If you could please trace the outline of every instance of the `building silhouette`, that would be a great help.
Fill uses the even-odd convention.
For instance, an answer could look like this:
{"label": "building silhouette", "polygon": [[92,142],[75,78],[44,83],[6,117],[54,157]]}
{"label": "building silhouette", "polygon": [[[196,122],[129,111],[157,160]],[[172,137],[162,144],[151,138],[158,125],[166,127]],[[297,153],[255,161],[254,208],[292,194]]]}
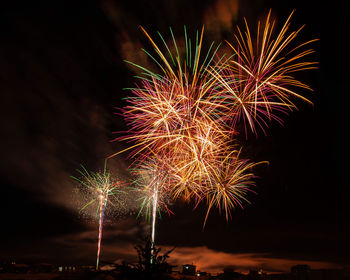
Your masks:
{"label": "building silhouette", "polygon": [[192,276],[196,275],[196,266],[192,264],[185,264],[184,266],[183,264],[182,273],[182,274],[187,275],[194,275]]}

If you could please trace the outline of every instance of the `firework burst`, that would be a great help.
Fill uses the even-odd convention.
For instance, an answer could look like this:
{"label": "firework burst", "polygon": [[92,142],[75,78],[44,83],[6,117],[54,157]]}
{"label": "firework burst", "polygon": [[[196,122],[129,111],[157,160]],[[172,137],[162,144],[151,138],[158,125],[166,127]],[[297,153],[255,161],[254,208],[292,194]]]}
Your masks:
{"label": "firework burst", "polygon": [[205,226],[210,211],[213,206],[216,206],[220,212],[223,210],[227,221],[231,216],[231,209],[238,207],[243,208],[243,202],[250,203],[246,197],[248,192],[253,192],[252,187],[254,184],[254,179],[256,176],[251,172],[252,168],[259,164],[268,163],[268,162],[251,163],[247,160],[240,159],[240,151],[232,151],[230,153],[217,163],[217,168],[213,169],[212,168],[211,181],[206,189],[205,197],[206,197],[208,208],[204,223]]}
{"label": "firework burst", "polygon": [[317,40],[311,40],[297,45],[293,48],[288,48],[303,28],[303,26],[299,29],[295,31],[289,32],[290,24],[290,20],[294,12],[292,12],[279,32],[275,33],[275,28],[276,22],[271,19],[271,11],[270,11],[263,25],[259,21],[255,40],[251,35],[247,22],[245,21],[246,29],[244,35],[238,26],[235,37],[234,44],[227,42],[235,54],[232,59],[222,66],[225,70],[218,74],[214,71],[213,75],[217,77],[219,83],[221,84],[229,99],[233,100],[230,114],[232,117],[233,128],[240,119],[243,119],[246,125],[256,134],[256,123],[264,132],[264,127],[268,127],[268,122],[274,119],[281,123],[282,121],[278,116],[274,114],[277,111],[289,111],[296,107],[292,99],[300,99],[311,104],[313,103],[305,97],[296,92],[298,88],[312,90],[309,86],[301,82],[294,77],[294,73],[302,71],[316,68],[317,62],[305,61],[303,59],[315,51],[311,49],[304,50],[304,47]]}
{"label": "firework burst", "polygon": [[[212,44],[208,53],[201,59],[201,50],[203,35],[203,28],[199,38],[197,31],[195,47],[191,48],[191,40],[187,38],[186,29],[185,34],[186,49],[185,54],[181,56],[172,32],[173,44],[176,53],[172,54],[169,47],[165,45],[171,60],[167,60],[159,48],[144,29],[146,35],[150,40],[161,61],[156,63],[162,70],[162,75],[156,74],[139,66],[135,65],[145,71],[145,76],[138,87],[131,89],[133,95],[127,99],[129,105],[123,109],[123,115],[130,128],[128,135],[118,138],[124,140],[131,141],[135,143],[129,156],[135,158],[134,165],[144,168],[135,168],[138,173],[147,171],[148,181],[141,189],[146,195],[141,205],[141,209],[145,207],[153,218],[152,225],[155,218],[156,202],[160,202],[159,197],[162,193],[170,194],[174,199],[181,197],[188,201],[193,199],[198,203],[205,198],[213,197],[215,186],[220,186],[218,180],[222,178],[217,173],[217,169],[227,165],[230,157],[235,157],[236,150],[232,151],[232,138],[235,133],[227,123],[229,116],[225,114],[229,109],[227,102],[228,98],[223,93],[221,86],[218,82],[222,71],[220,67],[225,62],[224,58],[214,60],[217,49],[210,53],[214,44]],[[225,210],[228,214],[228,205],[233,206],[229,199],[235,193],[231,190],[231,196],[224,196]],[[214,204],[211,200],[208,213]],[[194,55],[191,50],[195,49]]]}
{"label": "firework burst", "polygon": [[129,127],[127,134],[116,139],[134,143],[127,150],[131,150],[129,157],[133,159],[133,165],[147,171],[148,181],[141,189],[145,192],[146,196],[141,205],[154,214],[161,200],[162,193],[166,193],[175,199],[181,197],[188,201],[194,199],[196,205],[203,200],[207,201],[208,209],[205,219],[205,223],[211,210],[214,206],[225,212],[226,220],[231,216],[231,209],[242,206],[250,187],[254,185],[251,169],[258,164],[240,158],[240,149],[236,149],[235,135],[239,133],[237,123],[243,123],[246,135],[249,129],[256,134],[259,126],[264,132],[271,119],[283,123],[277,112],[287,112],[297,107],[292,100],[296,98],[311,103],[309,100],[296,92],[296,88],[311,89],[293,77],[293,73],[317,67],[315,62],[303,61],[304,57],[312,53],[311,49],[301,51],[302,48],[315,40],[300,44],[290,51],[286,49],[299,33],[302,28],[288,34],[291,14],[276,37],[274,35],[275,24],[269,12],[265,24],[258,24],[256,40],[253,39],[247,24],[244,36],[239,28],[233,44],[227,42],[234,54],[230,56],[219,56],[217,52],[219,45],[215,48],[213,42],[207,52],[202,51],[204,28],[196,34],[195,40],[190,41],[185,27],[184,49],[180,49],[171,30],[170,47],[159,33],[164,51],[141,26],[154,51],[152,54],[144,50],[159,69],[159,73],[155,73],[139,65],[128,62],[144,72],[137,86],[131,89],[132,96],[127,98],[128,105],[121,111]]}
{"label": "firework burst", "polygon": [[151,255],[152,257],[151,262],[153,262],[153,251],[155,242],[157,213],[159,216],[164,209],[169,215],[173,212],[168,207],[172,200],[168,192],[170,184],[170,179],[168,167],[166,161],[160,160],[155,157],[152,157],[147,160],[140,161],[130,170],[133,178],[134,178],[132,183],[134,192],[136,192],[141,205],[138,216],[144,213],[149,222],[151,219],[151,234],[152,250]]}
{"label": "firework burst", "polygon": [[[214,60],[217,49],[210,52],[214,47],[212,43],[207,54],[203,55],[204,59],[200,58],[203,35],[203,28],[199,38],[197,31],[196,45],[192,48],[185,29],[185,54],[181,56],[172,32],[173,44],[176,53],[172,54],[169,47],[165,45],[170,57],[169,61],[147,32],[143,29],[161,60],[156,64],[162,69],[162,75],[156,74],[139,66],[135,65],[145,71],[146,77],[141,80],[141,85],[131,90],[134,95],[127,99],[129,105],[123,109],[123,114],[130,127],[128,135],[119,139],[132,141],[136,144],[131,147],[132,151],[128,156],[136,158],[135,162],[142,162],[156,156],[158,166],[154,168],[167,170],[167,183],[162,183],[163,188],[175,198],[182,197],[189,202],[193,198],[197,203],[214,192],[206,190],[220,184],[212,183],[219,179],[216,169],[227,163],[230,157],[235,157],[235,151],[230,150],[233,136],[236,132],[227,124],[231,116],[226,114],[230,110],[229,96],[218,82],[222,77],[222,70],[229,71],[221,66],[226,64],[229,58],[221,58]],[[153,192],[149,192],[149,198],[155,197]],[[154,190],[146,185],[145,190]],[[147,199],[149,206],[152,199]],[[209,203],[209,211],[213,204]],[[195,49],[194,55],[191,50]]]}
{"label": "firework burst", "polygon": [[140,85],[131,89],[133,96],[127,98],[128,105],[121,111],[130,128],[127,135],[116,139],[134,141],[135,145],[127,149],[133,149],[130,156],[134,157],[146,151],[157,153],[161,150],[170,149],[178,142],[189,136],[194,126],[193,120],[200,118],[211,123],[211,127],[221,131],[222,120],[215,115],[218,104],[212,103],[204,99],[212,89],[215,81],[205,69],[212,63],[217,50],[213,50],[213,43],[208,52],[202,60],[201,53],[203,34],[203,28],[200,37],[197,31],[195,45],[193,46],[185,31],[186,52],[181,55],[173,34],[171,30],[173,48],[176,52],[170,53],[170,47],[166,44],[164,38],[160,36],[168,52],[169,61],[146,31],[142,28],[152,44],[160,60],[156,60],[151,54],[147,53],[156,63],[162,71],[162,75],[154,73],[136,64],[131,63],[144,71],[144,76],[141,80]]}
{"label": "firework burst", "polygon": [[96,208],[96,215],[98,219],[99,223],[99,228],[97,250],[96,265],[96,269],[99,269],[100,254],[103,228],[103,224],[106,210],[108,205],[111,205],[117,207],[119,206],[119,196],[123,191],[120,189],[127,184],[123,181],[114,181],[111,176],[111,175],[107,170],[107,161],[106,159],[103,172],[99,173],[89,172],[85,167],[81,165],[81,170],[77,169],[77,172],[80,174],[81,178],[73,176],[70,177],[74,179],[79,182],[82,187],[89,193],[92,198],[85,204],[81,207],[80,211],[84,211],[87,207],[92,207]]}

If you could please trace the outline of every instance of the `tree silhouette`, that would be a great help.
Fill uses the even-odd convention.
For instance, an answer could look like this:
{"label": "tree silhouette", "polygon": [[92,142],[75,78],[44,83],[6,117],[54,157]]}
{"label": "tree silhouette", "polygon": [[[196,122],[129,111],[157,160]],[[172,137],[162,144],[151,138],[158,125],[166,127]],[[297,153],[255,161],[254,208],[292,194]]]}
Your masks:
{"label": "tree silhouette", "polygon": [[138,254],[138,263],[135,268],[141,273],[145,275],[150,277],[151,275],[156,276],[156,275],[160,276],[171,272],[172,266],[168,264],[167,260],[170,254],[175,248],[175,247],[170,250],[166,251],[164,254],[160,254],[161,248],[156,248],[152,243],[149,239],[145,241],[145,245],[140,245],[134,246]]}

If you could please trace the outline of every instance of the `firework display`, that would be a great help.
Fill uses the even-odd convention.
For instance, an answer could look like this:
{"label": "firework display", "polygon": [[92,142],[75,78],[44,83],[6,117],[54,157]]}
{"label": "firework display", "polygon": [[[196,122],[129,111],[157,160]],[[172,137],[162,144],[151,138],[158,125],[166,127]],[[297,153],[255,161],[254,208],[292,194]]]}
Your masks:
{"label": "firework display", "polygon": [[133,180],[132,185],[134,186],[133,191],[136,192],[141,205],[138,216],[144,213],[146,217],[151,223],[151,232],[152,254],[153,257],[153,251],[156,232],[156,222],[157,214],[160,214],[160,210],[166,210],[169,214],[172,213],[168,206],[171,201],[171,199],[164,187],[168,185],[169,175],[166,164],[153,157],[148,160],[139,162],[131,170]]}
{"label": "firework display", "polygon": [[204,221],[204,225],[212,208],[216,207],[225,214],[227,220],[231,217],[231,210],[236,207],[243,207],[243,202],[248,202],[246,195],[254,184],[254,175],[251,170],[257,164],[241,158],[241,152],[235,136],[244,131],[247,138],[249,131],[257,135],[260,129],[264,132],[271,120],[282,123],[281,115],[295,108],[294,99],[312,102],[295,91],[299,88],[311,90],[308,86],[298,80],[292,75],[296,72],[316,68],[316,63],[302,60],[308,55],[312,53],[312,49],[302,50],[313,40],[288,48],[301,29],[288,33],[292,12],[279,32],[275,32],[275,23],[269,13],[264,24],[259,22],[256,36],[254,40],[247,24],[244,36],[239,28],[233,42],[226,42],[231,50],[230,54],[219,55],[219,45],[211,44],[207,52],[203,52],[203,40],[204,28],[195,34],[195,40],[191,41],[184,27],[184,42],[180,48],[170,28],[171,37],[168,43],[158,31],[161,43],[157,45],[151,36],[141,27],[153,48],[152,52],[144,50],[160,71],[154,72],[140,65],[128,62],[143,72],[134,88],[130,88],[131,94],[127,99],[128,105],[122,109],[122,113],[129,127],[128,133],[116,139],[134,143],[130,147],[120,152],[129,151],[129,158],[133,160],[132,168],[145,181],[139,186],[145,195],[140,208],[146,208],[152,219],[152,242],[154,242],[155,226],[157,208],[161,205],[168,210],[165,200],[159,199],[165,196],[175,199],[181,198],[187,201],[194,201],[196,206],[204,200],[207,204],[207,213]]}
{"label": "firework display", "polygon": [[268,127],[268,121],[274,119],[281,123],[282,119],[273,113],[275,112],[291,110],[296,107],[292,99],[300,99],[306,102],[311,103],[308,99],[297,93],[296,89],[300,88],[311,90],[309,86],[299,81],[292,76],[296,72],[317,68],[317,62],[303,61],[304,57],[313,53],[312,49],[303,50],[303,47],[315,41],[311,40],[300,44],[296,44],[291,50],[288,47],[296,37],[302,29],[288,33],[290,22],[293,12],[289,16],[282,28],[276,35],[274,34],[276,22],[271,20],[271,11],[270,11],[264,24],[258,23],[258,28],[255,41],[251,36],[251,32],[246,21],[246,30],[243,37],[241,30],[237,27],[238,33],[235,37],[234,44],[227,42],[236,55],[224,67],[226,71],[218,78],[220,83],[224,86],[226,94],[230,95],[236,100],[229,113],[232,117],[233,129],[236,123],[242,119],[246,123],[248,123],[251,130],[256,133],[256,124],[264,131],[264,127]]}
{"label": "firework display", "polygon": [[103,172],[99,173],[89,172],[85,167],[81,165],[81,170],[77,169],[77,172],[80,174],[81,178],[70,176],[74,179],[79,182],[82,187],[90,194],[90,200],[86,204],[82,206],[80,210],[83,211],[88,207],[92,207],[96,208],[96,215],[98,219],[99,223],[99,228],[97,249],[96,266],[96,270],[99,270],[99,265],[100,257],[103,226],[104,219],[106,210],[108,205],[117,206],[118,202],[118,196],[123,192],[120,188],[126,184],[122,181],[114,181],[110,174],[107,170],[107,161],[106,159]]}

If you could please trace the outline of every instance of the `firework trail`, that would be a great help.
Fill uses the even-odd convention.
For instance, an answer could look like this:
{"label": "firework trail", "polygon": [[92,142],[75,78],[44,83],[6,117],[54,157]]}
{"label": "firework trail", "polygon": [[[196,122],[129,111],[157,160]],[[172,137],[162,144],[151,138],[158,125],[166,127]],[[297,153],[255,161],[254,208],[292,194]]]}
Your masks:
{"label": "firework trail", "polygon": [[97,249],[96,266],[96,270],[100,269],[99,268],[101,246],[103,227],[104,218],[107,204],[111,204],[113,206],[117,206],[118,201],[119,203],[118,197],[122,192],[121,187],[126,185],[126,183],[122,181],[115,181],[111,178],[111,174],[107,170],[107,159],[105,162],[104,169],[102,173],[96,172],[96,173],[87,171],[85,167],[81,165],[81,170],[77,169],[77,172],[81,175],[82,179],[72,176],[71,177],[80,183],[93,198],[86,203],[80,210],[83,211],[88,207],[97,204],[96,211],[96,215],[98,216],[99,224],[99,228]]}
{"label": "firework trail", "polygon": [[102,235],[103,227],[104,213],[107,202],[107,198],[102,194],[100,196],[100,200],[99,223],[99,229],[98,242],[97,257],[96,266],[96,270],[98,270],[99,266],[99,262],[101,247]]}

